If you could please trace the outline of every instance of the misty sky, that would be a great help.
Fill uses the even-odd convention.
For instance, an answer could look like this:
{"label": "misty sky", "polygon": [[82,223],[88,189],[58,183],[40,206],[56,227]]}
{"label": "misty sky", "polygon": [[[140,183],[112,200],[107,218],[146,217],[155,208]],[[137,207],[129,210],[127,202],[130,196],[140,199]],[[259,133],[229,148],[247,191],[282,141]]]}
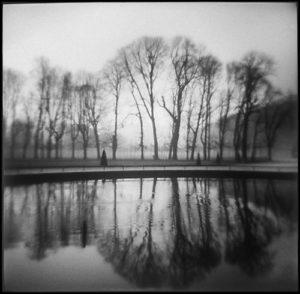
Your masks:
{"label": "misty sky", "polygon": [[252,50],[261,51],[273,57],[276,63],[276,75],[272,79],[273,83],[285,92],[289,90],[297,93],[297,8],[295,3],[227,3],[167,2],[163,3],[99,3],[19,4],[3,6],[3,66],[23,71],[26,75],[34,68],[36,57],[43,56],[49,58],[51,65],[61,67],[74,73],[79,70],[98,72],[108,60],[113,58],[119,49],[142,36],[161,36],[168,40],[179,35],[188,37],[197,44],[202,44],[224,64],[231,61],[239,60],[248,52]]}
{"label": "misty sky", "polygon": [[185,3],[167,2],[165,3],[101,3],[29,4],[3,5],[3,62],[5,67],[10,67],[27,72],[34,67],[34,58],[42,55],[48,57],[53,65],[58,65],[73,72],[82,69],[90,71],[98,71],[108,59],[113,58],[117,50],[143,35],[156,36],[162,36],[168,39],[178,35],[188,36],[196,43],[202,43],[224,63],[239,59],[250,50],[264,51],[274,58],[277,64],[277,81],[282,89],[297,90],[297,9],[295,3]]}

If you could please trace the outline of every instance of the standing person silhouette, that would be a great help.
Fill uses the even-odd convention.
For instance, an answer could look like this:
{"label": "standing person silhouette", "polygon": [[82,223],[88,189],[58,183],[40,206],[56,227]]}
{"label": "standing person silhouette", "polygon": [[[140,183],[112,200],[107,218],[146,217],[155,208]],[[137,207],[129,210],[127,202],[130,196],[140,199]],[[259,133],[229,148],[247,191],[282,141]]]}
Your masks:
{"label": "standing person silhouette", "polygon": [[107,158],[105,150],[103,150],[101,158],[100,165],[105,167],[106,166],[108,165],[107,160]]}

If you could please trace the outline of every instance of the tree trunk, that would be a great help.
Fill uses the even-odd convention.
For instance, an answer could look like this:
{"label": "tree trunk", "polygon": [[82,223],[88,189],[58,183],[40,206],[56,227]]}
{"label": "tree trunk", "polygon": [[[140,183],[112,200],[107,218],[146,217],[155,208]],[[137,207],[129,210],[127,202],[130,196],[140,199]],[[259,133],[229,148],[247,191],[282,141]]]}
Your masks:
{"label": "tree trunk", "polygon": [[190,159],[193,160],[194,160],[194,156],[196,145],[197,137],[199,128],[199,124],[198,122],[195,132],[194,130],[193,142],[192,140],[191,154]]}
{"label": "tree trunk", "polygon": [[141,155],[141,160],[144,160],[144,147],[143,140],[144,136],[143,127],[143,122],[141,114],[138,108],[138,115],[140,123],[140,139]]}
{"label": "tree trunk", "polygon": [[197,137],[196,139],[197,136],[195,131],[194,135],[191,148],[191,152],[190,159],[193,160],[194,160],[194,155],[196,143],[196,141]]}
{"label": "tree trunk", "polygon": [[97,126],[95,126],[93,127],[94,131],[95,138],[96,144],[97,154],[97,158],[99,161],[101,157],[100,154],[100,145],[99,136],[97,130]]}
{"label": "tree trunk", "polygon": [[28,121],[27,122],[25,136],[24,140],[23,151],[23,158],[24,160],[27,156],[27,152],[28,148],[31,138],[31,133],[32,135],[31,131],[30,120]]}
{"label": "tree trunk", "polygon": [[182,108],[181,110],[182,101],[183,89],[185,88],[180,88],[178,92],[177,107],[177,117],[175,120],[174,132],[173,141],[173,159],[176,160],[178,159],[178,153],[177,155],[178,149],[178,145],[180,129],[181,122],[181,118]]}
{"label": "tree trunk", "polygon": [[224,123],[226,123],[226,121],[223,121],[221,117],[220,119],[219,134],[218,133],[219,137],[219,157],[221,161],[223,158],[224,141],[225,131],[225,127]]}
{"label": "tree trunk", "polygon": [[48,142],[47,147],[47,158],[50,159],[51,157],[52,142],[51,138],[52,140],[52,133],[51,135],[49,134]]}
{"label": "tree trunk", "polygon": [[[204,98],[205,89],[203,94],[202,93],[200,108],[198,113],[196,129],[195,132],[192,128],[192,130],[194,134],[192,145],[191,154],[190,160],[194,160],[194,155],[196,144],[198,132],[200,124],[200,122],[202,114],[202,110],[204,105],[203,106]],[[205,86],[203,87],[205,88]]]}
{"label": "tree trunk", "polygon": [[173,160],[177,160],[178,158],[177,152],[178,148],[179,133],[180,127],[180,118],[178,118],[175,123],[174,135],[173,140]]}
{"label": "tree trunk", "polygon": [[155,160],[159,159],[158,152],[158,147],[157,134],[155,120],[153,116],[152,115],[152,120],[151,118],[153,130],[154,144],[154,158]]}
{"label": "tree trunk", "polygon": [[76,158],[75,157],[75,144],[79,134],[79,130],[77,129],[76,131],[76,125],[72,123],[71,126],[71,132],[70,136],[71,134],[72,148],[72,159]]}
{"label": "tree trunk", "polygon": [[[191,128],[191,117],[192,113],[190,109],[188,113],[187,123],[187,127],[186,142],[186,158],[188,161],[189,157],[189,148],[190,150],[189,140]],[[191,109],[191,102],[189,106]]]}
{"label": "tree trunk", "polygon": [[117,144],[117,140],[115,135],[113,135],[112,140],[112,155],[113,159],[116,159],[116,154]]}
{"label": "tree trunk", "polygon": [[257,120],[255,121],[254,132],[253,136],[252,149],[251,160],[254,161],[256,156],[256,144],[258,132],[258,122]]}
{"label": "tree trunk", "polygon": [[238,140],[234,143],[235,159],[236,161],[240,161],[241,157],[239,151],[240,140],[239,139],[239,134],[237,135],[238,137],[236,140]]}
{"label": "tree trunk", "polygon": [[[208,152],[208,132],[209,114],[209,103],[208,98],[207,96],[206,99],[206,110],[204,124],[204,132],[203,149],[203,159],[206,160],[208,155],[207,150]],[[209,96],[209,90],[207,95],[208,96]]]}
{"label": "tree trunk", "polygon": [[177,144],[178,140],[178,134],[173,134],[175,135],[173,143],[173,154],[172,158],[173,160],[177,160],[178,158],[177,154],[178,142]]}
{"label": "tree trunk", "polygon": [[72,139],[72,159],[75,159],[75,139]]}
{"label": "tree trunk", "polygon": [[186,160],[188,160],[189,156],[189,127],[187,127],[186,143]]}
{"label": "tree trunk", "polygon": [[59,144],[60,140],[58,139],[56,139],[55,142],[55,158],[58,159],[59,157]]}
{"label": "tree trunk", "polygon": [[197,122],[196,129],[194,132],[193,130],[194,134],[194,135],[192,143],[191,155],[190,159],[193,160],[194,160],[194,154],[196,146],[197,137],[199,128],[199,125],[201,117],[202,109],[202,105],[203,105],[201,101],[201,107],[199,112]]}
{"label": "tree trunk", "polygon": [[208,148],[207,152],[208,160],[210,160],[211,146],[211,112],[210,107],[209,105],[208,121],[207,130],[208,128],[207,137],[207,150]]}
{"label": "tree trunk", "polygon": [[118,100],[119,100],[118,96],[116,96],[116,100],[115,113],[115,128],[114,132],[113,151],[113,159],[116,159],[117,145],[118,141],[117,143],[117,133],[118,117]]}
{"label": "tree trunk", "polygon": [[219,155],[220,161],[223,160],[223,156],[224,142],[223,140],[225,139],[223,137],[221,142],[220,140],[219,151]]}
{"label": "tree trunk", "polygon": [[84,130],[81,131],[83,142],[83,155],[84,159],[87,159],[87,154],[88,140],[88,136],[84,131]]}
{"label": "tree trunk", "polygon": [[173,135],[174,135],[173,133],[171,139],[169,149],[168,159],[171,160],[172,159],[173,147]]}
{"label": "tree trunk", "polygon": [[144,160],[144,151],[143,136],[143,130],[142,130],[140,139],[141,151],[141,159]]}
{"label": "tree trunk", "polygon": [[42,115],[42,111],[40,111],[38,120],[37,125],[37,126],[34,137],[34,158],[37,159],[38,157],[39,141],[40,130],[41,124]]}
{"label": "tree trunk", "polygon": [[61,140],[59,142],[59,157],[62,158],[63,158],[63,138],[61,138]]}
{"label": "tree trunk", "polygon": [[84,159],[87,159],[87,145],[85,141],[83,144],[83,151]]}
{"label": "tree trunk", "polygon": [[11,141],[10,156],[13,160],[15,156],[15,123],[13,120],[11,128]]}
{"label": "tree trunk", "polygon": [[34,140],[34,158],[37,159],[38,157],[39,141],[39,130],[37,129],[35,133]]}
{"label": "tree trunk", "polygon": [[44,158],[44,132],[42,128],[41,135],[41,145],[40,143],[41,149],[41,157]]}
{"label": "tree trunk", "polygon": [[268,156],[268,160],[271,161],[272,161],[272,145],[268,144],[267,146]]}
{"label": "tree trunk", "polygon": [[204,139],[202,143],[203,145],[203,159],[206,160],[207,158],[207,152],[206,154],[207,148],[207,126],[205,123],[204,132]]}
{"label": "tree trunk", "polygon": [[247,161],[247,150],[248,134],[248,130],[249,116],[246,114],[245,113],[243,125],[243,129],[242,146],[242,157],[244,161]]}
{"label": "tree trunk", "polygon": [[117,139],[115,135],[113,135],[113,140],[112,149],[113,153],[112,156],[113,154],[113,159],[116,159],[117,143]]}
{"label": "tree trunk", "polygon": [[173,147],[174,149],[174,143],[173,145],[174,137],[174,121],[173,119],[172,126],[172,133],[170,142],[169,149],[168,159],[170,160],[172,159],[172,155],[174,152]]}
{"label": "tree trunk", "polygon": [[239,111],[236,116],[235,127],[234,129],[233,144],[235,152],[235,159],[236,161],[240,161],[239,146],[240,148],[240,130],[239,132],[240,116],[241,115],[240,111]]}
{"label": "tree trunk", "polygon": [[200,139],[202,144],[203,152],[203,159],[206,159],[206,142],[207,144],[206,137],[206,118],[202,120],[201,125],[201,130]]}

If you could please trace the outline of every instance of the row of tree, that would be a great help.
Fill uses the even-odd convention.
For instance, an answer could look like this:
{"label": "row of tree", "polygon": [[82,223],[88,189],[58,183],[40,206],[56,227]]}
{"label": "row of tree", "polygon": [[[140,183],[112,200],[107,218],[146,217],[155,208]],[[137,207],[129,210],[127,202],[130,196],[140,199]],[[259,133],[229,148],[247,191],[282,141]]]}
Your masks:
{"label": "row of tree", "polygon": [[[228,63],[222,71],[222,63],[214,56],[206,52],[204,47],[195,45],[191,40],[183,37],[175,37],[169,45],[163,38],[144,37],[120,49],[115,59],[109,61],[98,74],[82,73],[75,75],[50,66],[48,59],[40,58],[34,73],[36,80],[35,91],[24,97],[22,90],[25,78],[19,73],[5,68],[3,78],[4,118],[4,133],[10,136],[10,158],[15,158],[16,139],[23,130],[23,157],[27,158],[28,148],[32,142],[34,158],[51,158],[54,149],[56,159],[62,156],[63,141],[67,135],[72,143],[72,158],[75,158],[75,143],[82,142],[83,157],[87,159],[87,150],[93,133],[98,160],[100,156],[101,132],[105,123],[106,116],[110,111],[107,101],[113,97],[114,126],[110,133],[113,159],[117,158],[119,118],[120,114],[119,105],[120,99],[129,98],[133,102],[134,114],[138,118],[140,129],[139,146],[142,160],[144,157],[144,134],[146,121],[151,123],[153,137],[154,159],[159,159],[159,152],[157,128],[157,107],[163,109],[170,121],[169,159],[178,159],[179,142],[185,142],[186,158],[193,160],[201,145],[203,160],[211,160],[211,150],[217,147],[221,161],[229,132],[232,131],[231,145],[234,149],[236,160],[249,160],[249,142],[252,142],[252,159],[254,159],[258,134],[264,129],[264,138],[270,159],[277,132],[287,113],[275,101],[285,97],[279,90],[274,88],[268,78],[274,73],[274,61],[264,53],[250,52],[240,61]],[[217,127],[218,135],[213,137],[212,130]],[[22,119],[16,116],[21,113]],[[233,120],[234,128],[230,129]]]}

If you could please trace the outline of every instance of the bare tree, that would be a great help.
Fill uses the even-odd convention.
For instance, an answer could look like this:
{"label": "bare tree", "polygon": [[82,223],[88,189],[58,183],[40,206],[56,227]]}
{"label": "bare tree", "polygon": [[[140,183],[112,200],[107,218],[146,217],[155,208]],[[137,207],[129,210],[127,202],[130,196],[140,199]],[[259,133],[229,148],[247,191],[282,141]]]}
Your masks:
{"label": "bare tree", "polygon": [[258,102],[258,93],[267,83],[267,78],[273,71],[273,66],[274,64],[271,58],[264,54],[256,52],[250,52],[244,56],[241,62],[234,63],[234,68],[235,80],[237,84],[241,87],[242,91],[241,90],[242,97],[241,102],[239,106],[240,111],[242,115],[242,135],[241,142],[242,156],[243,160],[247,160],[248,139],[249,121],[250,117],[253,112],[254,108]]}
{"label": "bare tree", "polygon": [[73,84],[70,99],[67,105],[68,113],[67,117],[70,125],[70,136],[72,144],[72,153],[71,158],[74,159],[75,157],[75,144],[79,135],[79,129],[76,122],[76,119],[78,111],[79,104],[76,98],[77,96],[76,92],[75,91],[74,86]]}
{"label": "bare tree", "polygon": [[57,159],[59,156],[59,148],[62,154],[62,139],[65,132],[66,126],[67,113],[66,113],[69,100],[70,102],[72,88],[71,73],[68,72],[63,75],[63,79],[61,92],[60,101],[60,107],[58,115],[59,123],[53,131],[55,140],[55,154]]}
{"label": "bare tree", "polygon": [[85,159],[87,159],[87,151],[89,140],[90,127],[90,123],[87,106],[89,97],[90,86],[86,84],[81,84],[83,85],[76,85],[75,90],[78,101],[78,106],[75,120],[78,130],[82,137],[83,151],[84,160]]}
{"label": "bare tree", "polygon": [[138,117],[140,125],[140,141],[139,146],[141,150],[141,160],[145,159],[144,158],[144,147],[145,149],[144,140],[144,127],[143,118],[139,104],[135,93],[135,87],[133,83],[131,81],[131,93],[135,103],[137,110],[136,116]]}
{"label": "bare tree", "polygon": [[263,122],[263,114],[261,109],[259,108],[258,108],[255,114],[253,121],[253,130],[252,147],[251,160],[254,161],[256,157],[257,143],[257,141],[259,134],[263,132],[262,124]]}
{"label": "bare tree", "polygon": [[199,89],[200,91],[198,95],[199,99],[197,99],[194,108],[198,109],[195,113],[194,117],[193,119],[193,115],[190,123],[190,131],[191,129],[193,135],[191,149],[190,159],[194,161],[194,154],[195,152],[198,135],[201,120],[203,123],[204,109],[205,97],[207,90],[207,77],[199,74],[198,77]]}
{"label": "bare tree", "polygon": [[102,96],[101,92],[102,90],[102,86],[99,79],[95,77],[90,77],[90,88],[91,92],[87,101],[86,99],[86,107],[88,111],[88,113],[89,121],[93,129],[95,138],[97,154],[97,159],[101,160],[100,159],[100,140],[98,127],[99,123],[103,116],[105,111],[105,107],[104,106],[101,102]]}
{"label": "bare tree", "polygon": [[170,149],[173,156],[172,157],[175,161],[177,158],[177,154],[179,135],[181,123],[181,118],[187,95],[188,86],[193,79],[195,78],[197,73],[196,48],[195,46],[189,39],[181,37],[176,37],[173,41],[170,54],[171,58],[172,68],[174,72],[174,81],[175,87],[172,100],[172,111],[166,104],[164,97],[162,95],[162,106],[167,112],[171,116],[173,123],[171,144]]}
{"label": "bare tree", "polygon": [[[242,129],[242,106],[241,108],[242,102],[242,95],[240,95],[241,89],[241,88],[238,84],[236,90],[238,94],[236,95],[235,100],[235,105],[236,103],[235,109],[236,109],[234,126],[233,143],[234,150],[235,154],[235,159],[236,161],[240,161],[241,159],[240,151],[242,134],[241,135]],[[234,66],[234,64],[231,65]]]}
{"label": "bare tree", "polygon": [[219,108],[219,134],[218,132],[219,140],[219,157],[221,161],[223,158],[223,152],[225,140],[225,136],[228,129],[228,115],[230,110],[230,106],[233,93],[232,82],[232,70],[230,66],[231,65],[227,65],[226,72],[227,70],[227,78],[226,76],[227,87],[225,95],[221,96]]}
{"label": "bare tree", "polygon": [[34,119],[32,116],[32,115],[33,94],[34,93],[30,93],[30,95],[28,99],[26,101],[24,98],[23,103],[24,112],[26,117],[25,126],[24,136],[23,147],[23,158],[24,160],[27,156],[28,147],[29,147],[32,137],[32,133],[34,126]]}
{"label": "bare tree", "polygon": [[101,118],[104,113],[104,107],[101,102],[102,96],[102,86],[99,78],[91,74],[82,73],[77,84],[75,87],[76,99],[77,106],[76,109],[77,113],[75,116],[75,120],[78,130],[82,137],[83,145],[84,159],[88,158],[87,157],[87,150],[89,142],[89,136],[90,130],[92,127],[94,134],[97,154],[97,158],[100,159],[100,140],[98,127]]}
{"label": "bare tree", "polygon": [[188,108],[186,112],[186,158],[188,161],[189,157],[189,151],[191,147],[190,142],[191,123],[191,117],[192,119],[194,104],[193,106],[192,94],[189,98],[188,104]]}
{"label": "bare tree", "polygon": [[34,158],[38,158],[39,145],[43,144],[43,140],[41,143],[40,138],[40,132],[44,131],[43,130],[44,120],[43,122],[44,105],[44,101],[41,97],[38,105],[38,111],[39,113],[36,127],[34,137]]}
{"label": "bare tree", "polygon": [[104,71],[104,77],[109,90],[113,95],[115,98],[115,105],[114,109],[115,115],[115,120],[114,131],[112,148],[113,150],[113,159],[116,159],[116,155],[118,144],[118,138],[117,134],[118,128],[118,110],[120,94],[123,82],[124,76],[124,72],[122,64],[120,59],[116,59],[110,62],[109,62],[107,66]]}
{"label": "bare tree", "polygon": [[211,105],[211,101],[216,89],[216,80],[221,70],[221,64],[216,57],[210,55],[206,55],[200,64],[200,70],[202,75],[206,76],[207,82],[207,89],[205,97],[205,108],[204,123],[204,127],[201,134],[201,141],[203,145],[203,159],[210,159],[211,143],[211,116],[212,112]]}
{"label": "bare tree", "polygon": [[61,116],[64,100],[61,95],[62,90],[61,89],[61,79],[58,70],[54,68],[50,68],[50,69],[47,75],[46,103],[47,123],[45,128],[48,132],[47,151],[47,158],[51,158],[53,138],[55,134],[58,122]]}
{"label": "bare tree", "polygon": [[162,98],[162,102],[163,104],[161,105],[167,112],[170,116],[172,120],[171,127],[171,139],[169,145],[169,152],[168,157],[169,161],[172,157],[172,154],[174,154],[174,150],[173,152],[174,146],[174,140],[175,124],[177,119],[176,116],[176,94],[174,93],[172,93],[172,110],[169,110],[169,109],[166,105],[165,99],[163,95]]}
{"label": "bare tree", "polygon": [[266,91],[263,103],[263,111],[264,131],[265,135],[268,154],[268,160],[272,162],[272,151],[278,132],[278,131],[284,120],[287,116],[288,111],[288,107],[281,102],[275,99],[282,96],[280,91],[273,88],[272,84],[269,84]]}
{"label": "bare tree", "polygon": [[3,73],[3,97],[5,109],[4,113],[4,117],[5,125],[7,124],[8,114],[11,121],[10,124],[10,157],[13,158],[15,157],[16,142],[17,130],[15,122],[17,114],[17,106],[20,99],[21,92],[24,82],[24,78],[22,74],[16,71],[9,69],[5,69]]}
{"label": "bare tree", "polygon": [[38,118],[35,130],[34,139],[34,158],[38,158],[39,150],[41,151],[41,157],[44,157],[44,132],[46,121],[47,96],[49,93],[49,82],[48,84],[49,79],[48,77],[50,69],[49,62],[46,58],[42,57],[37,60],[37,67],[36,71],[38,76],[38,81],[37,85],[38,91]]}
{"label": "bare tree", "polygon": [[123,50],[123,56],[125,53],[128,63],[126,69],[130,77],[131,81],[134,85],[137,91],[148,116],[151,121],[153,133],[154,147],[154,159],[158,159],[158,145],[156,124],[155,115],[155,107],[156,97],[154,91],[154,86],[163,63],[163,60],[166,53],[166,46],[162,38],[157,38],[143,37],[130,45]]}
{"label": "bare tree", "polygon": [[122,49],[121,52],[121,58],[123,66],[124,78],[128,81],[131,94],[135,104],[137,111],[136,116],[138,117],[140,125],[140,141],[139,145],[141,149],[141,158],[143,161],[144,157],[144,127],[143,118],[140,105],[138,102],[137,92],[139,91],[139,87],[138,89],[136,84],[135,79],[133,75],[133,70],[131,66],[130,59],[130,57],[128,53],[128,48],[126,49]]}
{"label": "bare tree", "polygon": [[190,157],[193,161],[198,135],[199,129],[201,125],[200,139],[203,147],[203,158],[205,159],[210,158],[210,150],[211,148],[210,143],[211,137],[210,133],[211,123],[211,115],[212,111],[211,106],[211,101],[214,94],[216,90],[216,81],[219,75],[221,68],[221,63],[213,56],[209,54],[204,55],[202,53],[198,58],[198,67],[197,82],[199,91],[198,96],[197,102],[198,108],[191,125],[191,129],[193,133],[193,137],[191,149],[191,155]]}

